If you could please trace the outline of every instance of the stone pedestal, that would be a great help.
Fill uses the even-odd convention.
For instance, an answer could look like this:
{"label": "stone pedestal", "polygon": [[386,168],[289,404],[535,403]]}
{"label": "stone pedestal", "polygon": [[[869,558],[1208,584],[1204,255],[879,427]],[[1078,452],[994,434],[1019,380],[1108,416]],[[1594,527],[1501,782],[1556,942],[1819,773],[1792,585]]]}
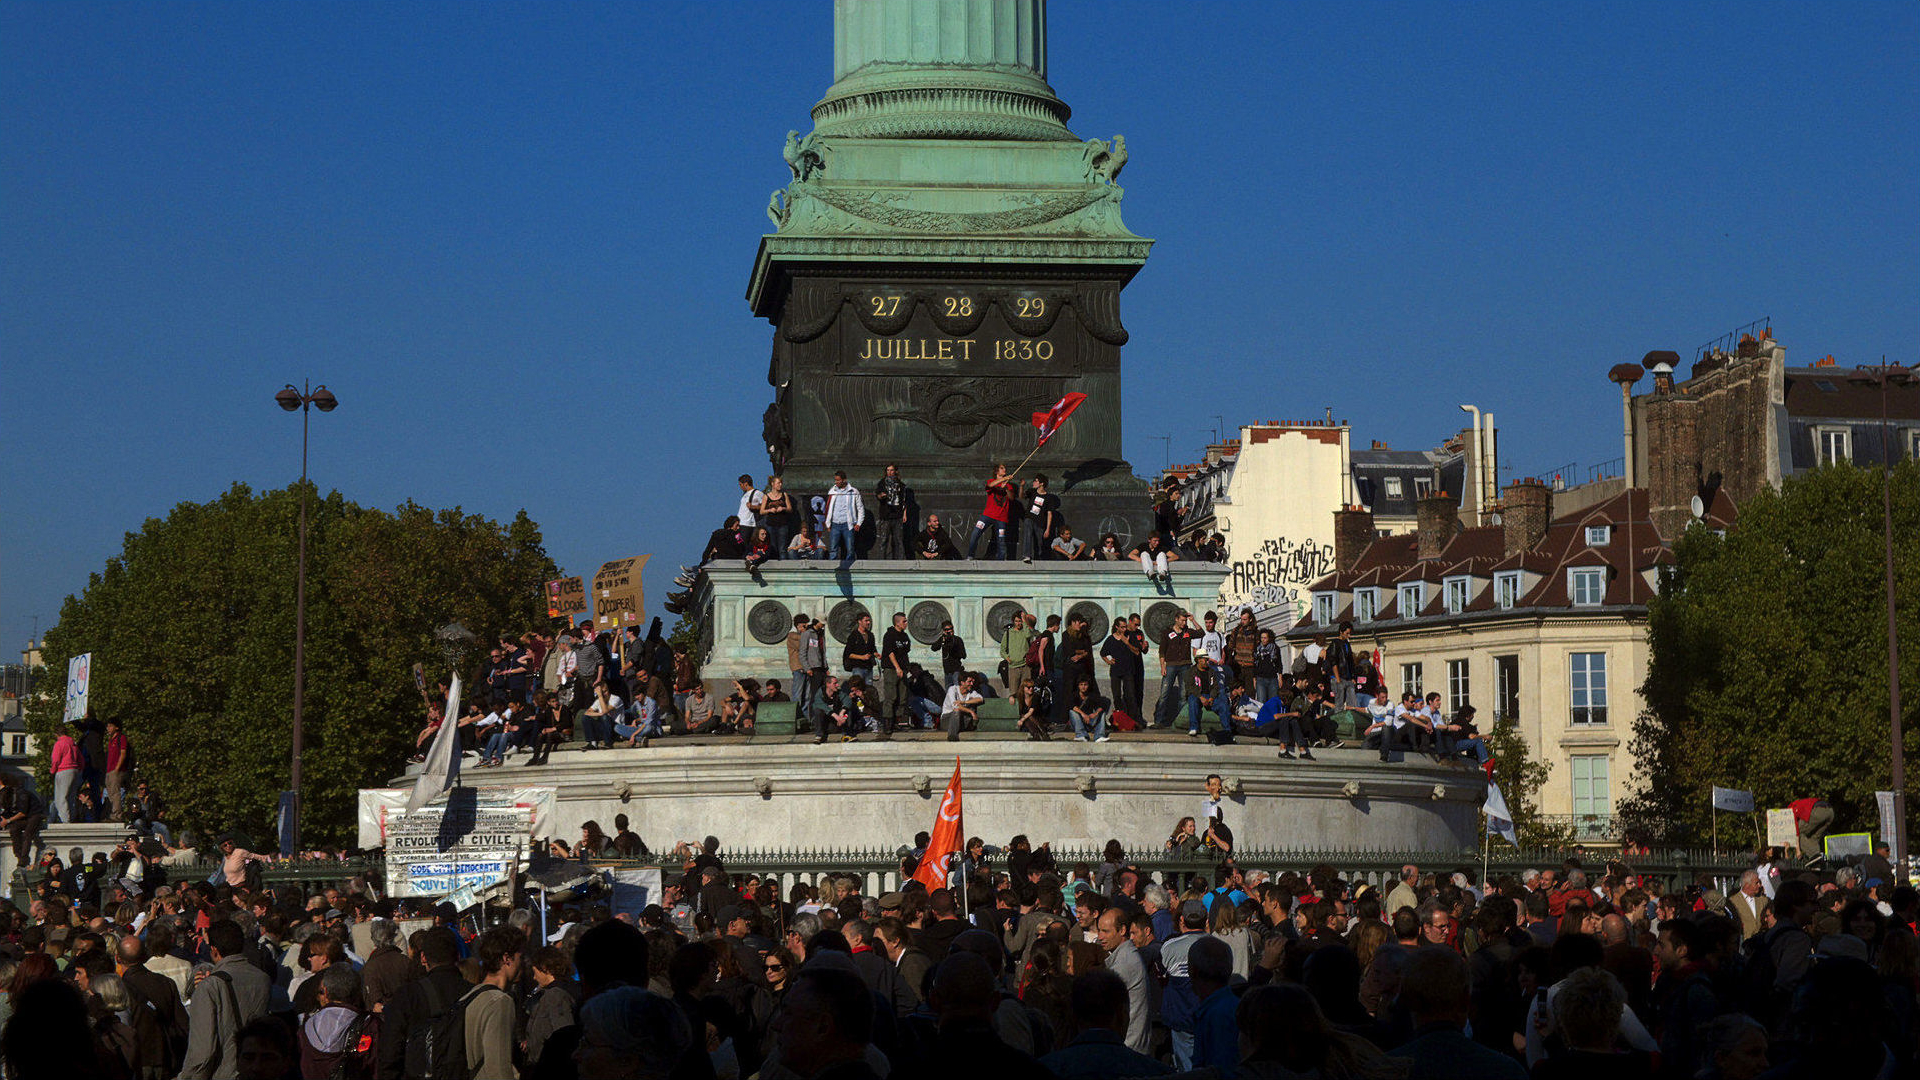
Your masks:
{"label": "stone pedestal", "polygon": [[[50,824],[43,828],[39,840],[44,849],[54,852],[66,866],[74,865],[74,851],[79,851],[82,861],[90,860],[97,852],[109,855],[132,835],[132,830],[124,824],[115,822],[96,823]],[[0,844],[0,881],[13,883],[18,868],[10,844]]]}
{"label": "stone pedestal", "polygon": [[588,819],[610,830],[614,815],[625,813],[652,850],[667,851],[678,841],[718,835],[727,849],[828,850],[893,847],[928,829],[957,759],[962,770],[964,830],[998,846],[1020,832],[1062,848],[1097,848],[1114,837],[1130,850],[1158,850],[1180,817],[1198,814],[1208,773],[1221,773],[1231,794],[1226,817],[1240,845],[1247,848],[1458,853],[1475,849],[1485,779],[1470,761],[1380,763],[1371,751],[1330,749],[1313,762],[1279,759],[1271,747],[1249,741],[1218,747],[1179,736],[1117,736],[1110,743],[1032,742],[1016,737],[969,736],[954,744],[938,739],[823,744],[732,740],[723,745],[695,745],[669,740],[649,749],[557,752],[547,766],[527,767],[524,756],[511,757],[507,766],[464,777],[469,783],[557,786],[554,835],[572,840]]}
{"label": "stone pedestal", "polygon": [[1000,657],[999,641],[1014,612],[1034,612],[1043,628],[1048,616],[1085,612],[1097,651],[1115,615],[1140,614],[1149,640],[1145,700],[1150,708],[1159,686],[1156,643],[1181,609],[1200,615],[1214,603],[1227,568],[1217,563],[1172,562],[1168,582],[1150,580],[1136,562],[866,561],[843,564],[819,561],[770,562],[751,575],[738,562],[709,565],[695,600],[711,642],[703,670],[711,691],[730,692],[732,678],[790,679],[785,640],[798,614],[821,618],[827,625],[828,667],[842,672],[841,649],[860,612],[872,614],[878,639],[896,612],[906,614],[918,661],[937,674],[940,660],[932,650],[943,620],[951,619],[966,644],[969,669],[989,675],[995,693],[1005,693],[995,674]]}

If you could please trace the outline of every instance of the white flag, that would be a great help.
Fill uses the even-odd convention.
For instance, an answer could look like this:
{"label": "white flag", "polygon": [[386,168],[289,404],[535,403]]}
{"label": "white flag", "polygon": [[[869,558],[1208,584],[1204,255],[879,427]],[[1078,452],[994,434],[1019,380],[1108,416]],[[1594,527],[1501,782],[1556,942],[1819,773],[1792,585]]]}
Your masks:
{"label": "white flag", "polygon": [[1752,813],[1756,807],[1753,792],[1714,786],[1712,790],[1712,805],[1715,810],[1743,813]]}
{"label": "white flag", "polygon": [[461,760],[458,724],[461,690],[460,678],[457,673],[452,676],[443,722],[428,750],[423,768],[407,802],[408,812],[419,809],[456,784],[458,780]]}
{"label": "white flag", "polygon": [[1501,836],[1516,848],[1520,847],[1517,838],[1517,832],[1501,791],[1496,784],[1489,781],[1483,809],[1487,817],[1487,827],[1490,832]]}

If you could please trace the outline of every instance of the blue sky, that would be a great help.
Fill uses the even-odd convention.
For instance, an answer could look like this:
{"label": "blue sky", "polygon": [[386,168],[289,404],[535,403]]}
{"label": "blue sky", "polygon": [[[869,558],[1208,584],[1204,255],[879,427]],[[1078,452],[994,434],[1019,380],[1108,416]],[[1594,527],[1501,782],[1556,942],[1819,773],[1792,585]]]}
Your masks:
{"label": "blue sky", "polygon": [[[327,382],[343,404],[313,424],[312,475],[364,505],[457,505],[504,520],[525,506],[569,571],[648,551],[650,611],[737,494],[732,477],[767,467],[758,440],[770,330],[741,300],[770,192],[786,180],[780,145],[831,80],[831,6],[816,0],[775,4],[3,4],[0,61],[0,444],[8,506],[0,536],[0,655],[10,656],[147,518],[241,482],[278,488],[299,473],[299,424],[270,401],[286,381]],[[1659,347],[1683,352],[1757,316],[1770,316],[1792,360],[1911,361],[1920,288],[1920,6],[1909,4],[1183,4],[1055,0],[1050,12],[1050,78],[1081,137],[1127,135],[1126,222],[1159,244],[1125,297],[1125,450],[1141,474],[1195,456],[1217,424],[1323,415],[1352,420],[1357,444],[1429,447],[1460,428],[1462,401],[1495,411],[1514,475],[1619,455],[1618,396],[1605,371]]]}

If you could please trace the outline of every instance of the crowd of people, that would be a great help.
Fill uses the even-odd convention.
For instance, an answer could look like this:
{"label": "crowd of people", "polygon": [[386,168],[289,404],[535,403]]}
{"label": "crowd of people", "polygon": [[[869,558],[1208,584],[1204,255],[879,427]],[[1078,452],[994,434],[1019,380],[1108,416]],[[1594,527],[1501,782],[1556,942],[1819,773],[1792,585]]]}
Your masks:
{"label": "crowd of people", "polygon": [[[988,698],[1006,697],[1016,724],[1030,739],[1106,742],[1118,734],[1165,729],[1224,743],[1241,738],[1273,740],[1281,757],[1313,760],[1313,750],[1351,741],[1378,750],[1383,761],[1403,752],[1471,757],[1490,773],[1494,761],[1468,704],[1447,714],[1437,693],[1393,701],[1367,650],[1354,648],[1350,623],[1294,655],[1245,608],[1230,619],[1182,611],[1151,641],[1138,613],[1117,615],[1097,641],[1085,613],[1046,616],[1020,611],[998,633],[991,654],[975,657],[949,620],[928,646],[915,641],[905,613],[893,612],[883,630],[863,611],[836,647],[820,617],[798,614],[786,639],[788,681],[739,677],[715,695],[689,649],[662,639],[659,619],[643,635],[636,626],[605,632],[586,620],[552,638],[537,631],[500,638],[480,665],[455,723],[463,748],[481,768],[501,766],[515,753],[540,766],[562,744],[589,750],[645,746],[667,736],[751,734],[766,703],[791,703],[797,731],[819,742],[891,738],[896,732],[943,731],[952,741],[977,728]],[[445,721],[443,705],[422,690],[428,718],[415,740],[415,759],[422,758]],[[1144,698],[1150,656],[1160,677],[1157,700]],[[1340,733],[1340,714],[1348,712],[1349,735]]]}
{"label": "crowd of people", "polygon": [[1178,485],[1171,478],[1152,493],[1154,528],[1139,544],[1123,543],[1115,533],[1076,535],[1044,473],[1022,481],[999,463],[983,486],[982,508],[972,524],[964,550],[954,542],[964,523],[942,520],[936,512],[921,517],[917,500],[895,464],[887,464],[868,497],[850,482],[845,472],[835,472],[833,485],[816,495],[788,492],[780,475],[769,476],[762,487],[747,473],[739,477],[740,498],[736,512],[709,536],[700,564],[739,560],[752,572],[769,560],[929,560],[1118,561],[1137,562],[1150,577],[1166,578],[1169,562],[1182,559],[1225,560],[1224,538],[1220,534],[1196,535],[1180,543]]}
{"label": "crowd of people", "polygon": [[[869,892],[860,873],[792,882],[730,870],[718,838],[674,848],[659,896],[614,913],[611,895],[585,890],[563,906],[455,910],[449,903],[393,901],[363,877],[310,887],[262,884],[258,857],[226,841],[212,880],[95,888],[69,874],[49,875],[0,913],[0,1049],[8,1077],[326,1077],[933,1078],[1389,1078],[1832,1078],[1913,1076],[1920,981],[1920,893],[1891,879],[1884,859],[1817,873],[1788,869],[1770,852],[1724,895],[1710,879],[1678,883],[1576,858],[1484,882],[1467,866],[1435,873],[1409,864],[1385,882],[1329,865],[1279,872],[1236,862],[1219,777],[1209,777],[1205,802],[1173,831],[1150,873],[1112,841],[1097,864],[1067,864],[1021,835],[999,849],[972,837],[946,867],[921,867],[928,836],[902,851],[900,886]],[[645,857],[646,847],[622,820],[611,837],[590,822],[567,858]]]}

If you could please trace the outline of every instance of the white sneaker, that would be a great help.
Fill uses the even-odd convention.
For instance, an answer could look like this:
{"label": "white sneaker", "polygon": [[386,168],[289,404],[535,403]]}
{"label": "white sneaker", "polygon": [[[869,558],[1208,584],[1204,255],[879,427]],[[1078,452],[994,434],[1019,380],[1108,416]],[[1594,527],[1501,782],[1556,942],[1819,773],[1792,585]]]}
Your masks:
{"label": "white sneaker", "polygon": [[1103,735],[1094,740],[1097,743],[1105,743],[1109,741],[1111,737]]}
{"label": "white sneaker", "polygon": [[1190,730],[1186,733],[1189,738],[1198,737],[1199,732],[1195,730]]}
{"label": "white sneaker", "polygon": [[1083,734],[1081,735],[1074,735],[1074,741],[1087,742],[1089,737]]}

